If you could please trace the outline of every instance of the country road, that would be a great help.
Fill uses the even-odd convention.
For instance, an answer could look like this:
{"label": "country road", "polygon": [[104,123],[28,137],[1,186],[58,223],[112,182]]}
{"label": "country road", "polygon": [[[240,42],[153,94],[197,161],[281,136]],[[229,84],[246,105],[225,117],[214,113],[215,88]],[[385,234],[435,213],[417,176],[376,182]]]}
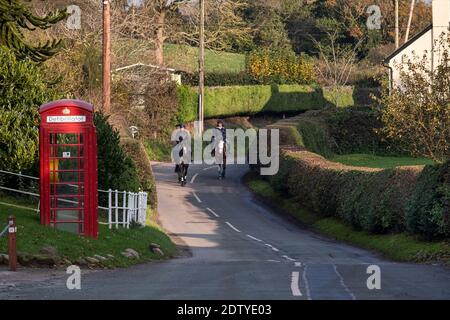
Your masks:
{"label": "country road", "polygon": [[[144,264],[126,269],[89,272],[82,275],[82,290],[66,290],[65,275],[33,285],[22,284],[12,289],[0,291],[0,298],[39,299],[253,299],[450,299],[450,269],[442,266],[397,263],[391,262],[371,252],[333,241],[302,229],[257,201],[240,181],[247,170],[247,166],[229,166],[227,179],[218,181],[215,167],[191,166],[189,184],[183,189],[176,182],[172,164],[153,163],[153,168],[157,181],[160,221],[164,228],[174,237],[185,253],[181,257],[168,261]],[[369,290],[366,283],[369,276],[366,268],[375,264],[381,268],[381,290]]]}

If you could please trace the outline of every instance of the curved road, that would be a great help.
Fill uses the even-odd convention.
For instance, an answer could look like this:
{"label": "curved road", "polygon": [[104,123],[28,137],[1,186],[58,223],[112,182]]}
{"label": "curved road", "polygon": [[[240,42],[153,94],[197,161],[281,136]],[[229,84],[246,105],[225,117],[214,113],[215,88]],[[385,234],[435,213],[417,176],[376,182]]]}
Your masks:
{"label": "curved road", "polygon": [[[83,273],[82,290],[66,290],[65,277],[32,286],[21,286],[7,292],[6,298],[73,299],[228,299],[450,299],[450,268],[441,266],[393,263],[367,251],[327,239],[300,228],[258,202],[240,181],[247,170],[247,166],[229,166],[227,180],[217,181],[216,167],[192,166],[190,172],[191,182],[183,189],[176,183],[172,164],[153,163],[153,168],[157,180],[160,220],[164,228],[174,237],[185,253],[182,257],[168,261],[140,265],[126,269]],[[368,266],[377,265],[381,273],[381,290],[367,288]],[[5,296],[0,291],[0,298]]]}

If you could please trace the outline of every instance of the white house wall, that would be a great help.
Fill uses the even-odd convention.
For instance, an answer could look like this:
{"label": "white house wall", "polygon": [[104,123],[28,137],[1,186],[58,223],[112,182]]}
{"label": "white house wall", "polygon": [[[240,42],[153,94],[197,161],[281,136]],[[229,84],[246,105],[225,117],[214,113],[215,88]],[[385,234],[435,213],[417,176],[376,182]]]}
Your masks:
{"label": "white house wall", "polygon": [[392,71],[391,78],[393,86],[396,87],[401,83],[400,78],[400,74],[399,65],[408,61],[408,59],[412,59],[416,56],[422,58],[423,54],[427,54],[429,58],[429,67],[431,70],[431,52],[432,48],[433,34],[432,30],[429,30],[403,50],[399,52],[397,56],[393,57],[389,62],[389,66]]}

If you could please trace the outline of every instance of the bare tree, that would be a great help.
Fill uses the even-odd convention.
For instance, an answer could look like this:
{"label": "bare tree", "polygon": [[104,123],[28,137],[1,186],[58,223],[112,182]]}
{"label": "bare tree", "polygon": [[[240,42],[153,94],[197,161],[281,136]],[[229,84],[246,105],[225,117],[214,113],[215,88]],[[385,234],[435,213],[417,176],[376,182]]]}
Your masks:
{"label": "bare tree", "polygon": [[353,47],[340,45],[338,42],[339,36],[339,32],[337,28],[325,31],[326,44],[311,37],[318,51],[319,56],[319,60],[315,67],[319,80],[323,84],[332,88],[333,101],[336,107],[339,107],[339,100],[342,87],[347,85],[351,74],[357,62],[357,51],[364,38],[361,38],[357,44]]}

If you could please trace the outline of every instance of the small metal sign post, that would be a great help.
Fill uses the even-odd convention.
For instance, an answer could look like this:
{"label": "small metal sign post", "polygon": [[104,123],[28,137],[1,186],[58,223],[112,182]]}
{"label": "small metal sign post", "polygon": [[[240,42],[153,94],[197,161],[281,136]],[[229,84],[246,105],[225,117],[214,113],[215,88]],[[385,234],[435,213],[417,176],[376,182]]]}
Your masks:
{"label": "small metal sign post", "polygon": [[9,270],[15,272],[17,269],[17,262],[16,241],[16,236],[17,230],[15,217],[13,216],[9,216],[8,219],[8,246],[9,266]]}

